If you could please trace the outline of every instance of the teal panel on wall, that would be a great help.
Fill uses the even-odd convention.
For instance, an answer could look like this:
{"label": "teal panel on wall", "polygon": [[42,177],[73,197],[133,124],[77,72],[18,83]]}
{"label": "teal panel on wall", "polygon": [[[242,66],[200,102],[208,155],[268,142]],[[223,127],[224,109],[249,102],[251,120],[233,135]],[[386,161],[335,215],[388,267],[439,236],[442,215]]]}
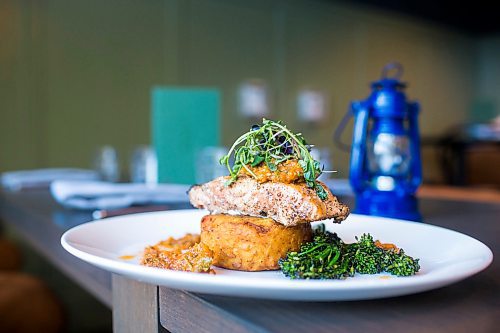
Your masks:
{"label": "teal panel on wall", "polygon": [[158,176],[159,182],[190,184],[195,183],[195,168],[196,154],[202,148],[208,146],[218,146],[220,142],[220,123],[219,119],[220,105],[220,95],[217,89],[186,89],[174,87],[155,87],[152,92],[152,141],[158,155]]}

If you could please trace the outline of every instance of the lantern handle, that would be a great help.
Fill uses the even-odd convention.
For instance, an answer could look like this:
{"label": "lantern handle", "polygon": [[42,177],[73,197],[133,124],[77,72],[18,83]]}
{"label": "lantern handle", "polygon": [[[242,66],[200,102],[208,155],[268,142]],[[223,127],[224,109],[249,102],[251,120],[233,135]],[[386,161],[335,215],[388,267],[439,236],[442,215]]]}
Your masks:
{"label": "lantern handle", "polygon": [[334,143],[342,150],[347,152],[351,151],[351,145],[347,144],[342,141],[342,133],[344,132],[346,125],[350,122],[350,118],[354,116],[354,111],[352,107],[351,105],[341,120],[334,132],[333,139]]}
{"label": "lantern handle", "polygon": [[[401,77],[403,73],[403,66],[398,62],[390,62],[383,67],[382,72],[381,79],[385,79],[392,78],[390,79],[400,80]],[[390,77],[389,76],[389,72],[392,72],[390,71],[395,71],[394,76]]]}

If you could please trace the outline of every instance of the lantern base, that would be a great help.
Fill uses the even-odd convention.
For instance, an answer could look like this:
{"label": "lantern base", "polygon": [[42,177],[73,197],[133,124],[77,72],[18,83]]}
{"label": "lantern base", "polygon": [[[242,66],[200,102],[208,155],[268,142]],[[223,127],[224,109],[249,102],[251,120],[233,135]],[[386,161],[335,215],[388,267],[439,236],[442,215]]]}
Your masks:
{"label": "lantern base", "polygon": [[372,215],[393,218],[422,222],[422,217],[418,210],[418,201],[414,195],[401,195],[395,192],[389,191],[366,191],[361,193],[357,193],[356,200],[356,208],[353,213],[368,215]]}

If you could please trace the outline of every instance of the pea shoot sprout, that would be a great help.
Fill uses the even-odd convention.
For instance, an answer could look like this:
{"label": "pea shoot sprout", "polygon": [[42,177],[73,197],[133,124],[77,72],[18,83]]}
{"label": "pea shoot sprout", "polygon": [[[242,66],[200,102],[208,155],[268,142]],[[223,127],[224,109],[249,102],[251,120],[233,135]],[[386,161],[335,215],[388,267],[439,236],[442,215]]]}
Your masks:
{"label": "pea shoot sprout", "polygon": [[[318,183],[316,179],[325,171],[320,168],[320,163],[311,156],[311,151],[312,145],[307,144],[301,133],[294,133],[287,128],[281,121],[275,121],[264,119],[262,125],[253,125],[251,129],[236,140],[226,155],[221,158],[220,163],[226,166],[229,172],[231,177],[227,184],[229,185],[237,179],[240,171],[243,167],[252,177],[258,178],[252,171],[250,167],[255,167],[262,163],[266,164],[270,171],[274,172],[278,169],[277,165],[285,161],[292,159],[296,159],[304,173],[304,179],[308,187],[314,189],[318,196],[323,200],[327,199],[327,193],[321,184]],[[234,153],[234,162],[232,166],[230,164],[230,158]]]}

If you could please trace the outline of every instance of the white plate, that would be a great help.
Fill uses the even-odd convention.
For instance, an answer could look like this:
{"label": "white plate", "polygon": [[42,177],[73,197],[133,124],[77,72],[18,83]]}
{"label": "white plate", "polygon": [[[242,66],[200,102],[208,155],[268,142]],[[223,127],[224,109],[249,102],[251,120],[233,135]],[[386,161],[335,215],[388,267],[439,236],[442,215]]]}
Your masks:
{"label": "white plate", "polygon": [[[61,239],[63,247],[72,254],[81,259],[111,272],[144,282],[194,292],[223,295],[286,300],[321,301],[372,299],[410,294],[438,288],[459,281],[484,269],[491,263],[493,255],[489,248],[482,243],[466,235],[440,227],[419,223],[353,214],[340,225],[326,221],[327,230],[334,231],[346,242],[354,242],[354,237],[368,232],[383,242],[392,242],[404,249],[407,254],[420,259],[421,270],[417,275],[409,277],[396,277],[389,275],[360,275],[344,280],[291,280],[283,276],[280,271],[262,272],[241,272],[216,268],[216,275],[174,271],[142,266],[138,264],[138,259],[145,246],[153,244],[170,236],[180,237],[189,232],[199,233],[201,217],[207,212],[197,210],[182,210],[176,211],[137,214],[106,219],[80,225],[66,232]],[[120,259],[131,255],[135,257],[131,260]]]}

